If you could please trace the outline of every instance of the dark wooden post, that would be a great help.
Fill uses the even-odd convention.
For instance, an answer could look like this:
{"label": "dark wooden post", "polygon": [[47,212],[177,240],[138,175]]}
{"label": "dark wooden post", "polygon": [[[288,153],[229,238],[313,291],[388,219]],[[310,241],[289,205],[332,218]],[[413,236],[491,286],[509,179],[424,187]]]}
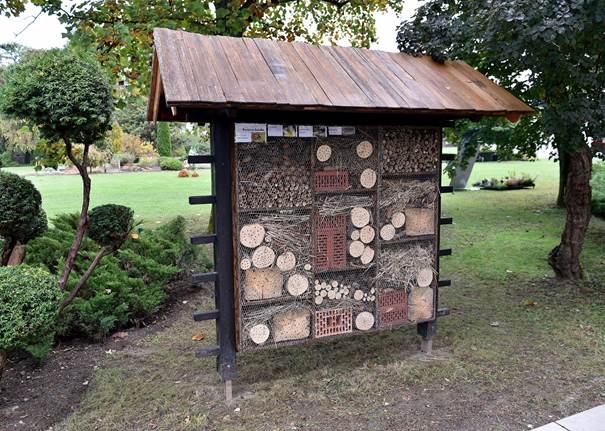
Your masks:
{"label": "dark wooden post", "polygon": [[211,143],[215,161],[213,168],[213,193],[216,197],[214,220],[214,231],[216,235],[216,241],[214,247],[214,254],[215,270],[217,274],[215,285],[215,294],[216,308],[219,312],[217,323],[217,335],[219,347],[219,353],[217,359],[217,370],[222,379],[226,384],[226,392],[227,402],[231,397],[231,382],[236,376],[236,360],[235,337],[233,270],[233,236],[232,213],[232,185],[231,156],[233,137],[233,121],[224,115],[215,119],[211,124]]}

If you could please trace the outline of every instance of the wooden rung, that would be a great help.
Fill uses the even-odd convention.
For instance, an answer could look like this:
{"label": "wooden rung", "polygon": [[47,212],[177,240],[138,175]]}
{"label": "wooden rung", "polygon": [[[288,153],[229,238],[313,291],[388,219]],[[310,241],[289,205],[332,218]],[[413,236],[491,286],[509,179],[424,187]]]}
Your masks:
{"label": "wooden rung", "polygon": [[453,186],[441,186],[440,189],[440,193],[453,193],[453,190],[454,192]]}
{"label": "wooden rung", "polygon": [[448,153],[443,153],[441,158],[443,162],[444,161],[450,161],[455,160],[457,155],[456,154]]}
{"label": "wooden rung", "polygon": [[190,196],[189,199],[189,204],[193,205],[206,204],[215,204],[216,202],[216,196],[210,195],[208,196]]}
{"label": "wooden rung", "polygon": [[192,236],[191,239],[191,244],[195,245],[206,244],[212,243],[216,241],[216,236],[217,235],[214,234],[210,235],[200,235]]}
{"label": "wooden rung", "polygon": [[439,219],[439,224],[442,225],[451,225],[453,222],[453,218],[451,217],[443,217]]}
{"label": "wooden rung", "polygon": [[448,256],[452,255],[452,249],[450,248],[446,249],[442,249],[438,251],[440,252],[438,253],[440,257],[443,256]]}
{"label": "wooden rung", "polygon": [[212,155],[191,155],[189,156],[188,157],[188,163],[193,164],[201,164],[214,163],[216,158]]}
{"label": "wooden rung", "polygon": [[216,310],[194,312],[193,317],[194,321],[199,321],[214,320],[218,318],[219,314],[219,310],[215,309]]}
{"label": "wooden rung", "polygon": [[439,287],[448,287],[452,284],[450,279],[439,279],[438,284]]}
{"label": "wooden rung", "polygon": [[450,309],[446,307],[442,308],[439,308],[437,311],[437,316],[440,317],[446,316],[450,314]]}
{"label": "wooden rung", "polygon": [[193,284],[199,284],[207,282],[212,282],[216,280],[217,276],[217,272],[210,272],[208,273],[194,273],[192,276],[192,280]]}
{"label": "wooden rung", "polygon": [[212,347],[201,349],[196,351],[196,357],[200,358],[214,356],[218,356],[220,352],[220,348],[217,346],[213,347]]}

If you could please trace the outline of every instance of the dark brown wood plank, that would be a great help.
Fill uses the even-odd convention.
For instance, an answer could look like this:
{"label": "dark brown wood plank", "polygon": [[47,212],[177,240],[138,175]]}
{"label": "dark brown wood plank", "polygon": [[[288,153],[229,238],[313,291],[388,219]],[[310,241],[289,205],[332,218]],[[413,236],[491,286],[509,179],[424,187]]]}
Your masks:
{"label": "dark brown wood plank", "polygon": [[293,43],[281,42],[276,42],[285,60],[289,62],[290,65],[295,72],[297,77],[305,86],[310,92],[310,94],[319,106],[332,106],[333,103],[321,86],[311,71],[300,56],[296,50]]}
{"label": "dark brown wood plank", "polygon": [[380,84],[380,80],[375,71],[369,70],[365,64],[356,56],[351,48],[333,47],[322,47],[323,51],[329,53],[341,66],[347,73],[350,77],[371,101],[376,106],[384,106],[389,108],[406,107],[405,101],[398,97],[396,93],[392,95]]}
{"label": "dark brown wood plank", "polygon": [[194,73],[194,68],[191,62],[191,57],[188,52],[184,38],[185,32],[177,31],[176,33],[176,37],[171,38],[171,42],[174,42],[173,48],[176,55],[179,59],[178,67],[180,67],[180,73],[183,77],[183,81],[185,85],[189,98],[194,98],[198,100],[207,100],[207,95],[198,91],[199,86]]}
{"label": "dark brown wood plank", "polygon": [[179,64],[179,60],[174,47],[174,32],[164,29],[156,29],[154,32],[154,42],[158,58],[158,62],[165,95],[167,101],[187,101],[191,99],[181,73],[180,72],[181,65]]}
{"label": "dark brown wood plank", "polygon": [[199,35],[198,38],[199,48],[207,57],[214,70],[224,95],[227,102],[248,102],[248,98],[241,87],[235,74],[232,69],[225,52],[218,39]]}
{"label": "dark brown wood plank", "polygon": [[227,102],[222,87],[215,70],[208,56],[203,50],[199,40],[199,36],[188,32],[181,32],[185,46],[185,55],[187,55],[192,66],[192,77],[200,94],[203,99],[213,103]]}
{"label": "dark brown wood plank", "polygon": [[[313,92],[306,84],[299,75],[288,57],[280,48],[277,42],[271,40],[258,38],[253,40],[266,62],[275,79],[278,83],[281,90],[291,105],[317,105],[323,102],[315,99]],[[317,85],[313,78],[313,85]]]}
{"label": "dark brown wood plank", "polygon": [[319,46],[315,46],[302,43],[295,43],[294,47],[315,78],[332,102],[334,106],[342,106],[371,107],[374,105],[336,61],[331,58],[328,54],[323,52]]}

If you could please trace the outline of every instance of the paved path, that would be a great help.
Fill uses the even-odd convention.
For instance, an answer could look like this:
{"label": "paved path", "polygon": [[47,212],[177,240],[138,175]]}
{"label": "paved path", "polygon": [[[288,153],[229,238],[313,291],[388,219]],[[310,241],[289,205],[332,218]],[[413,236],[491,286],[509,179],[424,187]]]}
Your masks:
{"label": "paved path", "polygon": [[605,404],[551,423],[535,429],[533,431],[605,431]]}

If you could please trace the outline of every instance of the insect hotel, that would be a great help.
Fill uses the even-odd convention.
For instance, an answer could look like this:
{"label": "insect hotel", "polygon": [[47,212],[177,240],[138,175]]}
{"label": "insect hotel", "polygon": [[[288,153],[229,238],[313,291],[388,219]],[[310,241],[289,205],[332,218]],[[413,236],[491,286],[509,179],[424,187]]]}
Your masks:
{"label": "insect hotel", "polygon": [[449,314],[447,309],[438,307],[439,289],[451,283],[440,275],[439,258],[452,252],[440,247],[440,227],[453,221],[440,213],[441,194],[453,190],[441,185],[442,162],[453,157],[442,153],[442,129],[456,119],[503,115],[514,121],[532,109],[459,60],[440,64],[428,58],[353,48],[280,42],[261,39],[201,35],[156,28],[148,120],[210,123],[212,155],[189,156],[190,163],[213,163],[213,195],[190,197],[190,204],[213,204],[214,233],[192,237],[193,244],[214,243],[215,272],[194,275],[195,282],[215,281],[216,309],[195,313],[195,320],[217,320],[218,346],[198,351],[198,356],[218,355],[218,371],[228,386],[236,375],[235,352],[271,348],[416,325],[426,351],[435,332],[437,317]]}

